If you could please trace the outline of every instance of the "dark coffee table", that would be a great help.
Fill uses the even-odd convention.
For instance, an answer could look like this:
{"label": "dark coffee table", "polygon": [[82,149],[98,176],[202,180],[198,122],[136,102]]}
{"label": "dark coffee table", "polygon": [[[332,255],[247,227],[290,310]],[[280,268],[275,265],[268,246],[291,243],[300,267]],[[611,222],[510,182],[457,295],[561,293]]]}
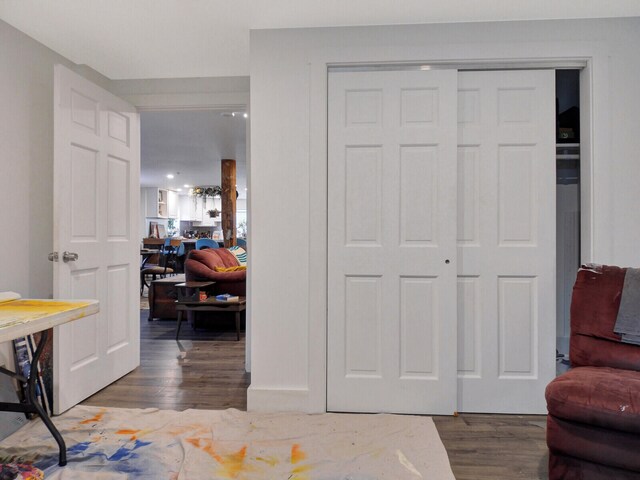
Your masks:
{"label": "dark coffee table", "polygon": [[[246,310],[246,297],[240,297],[238,302],[217,301],[213,296],[201,301],[199,299],[199,293],[200,289],[206,290],[212,286],[215,282],[185,282],[175,285],[179,292],[176,304],[177,319],[176,336],[176,340],[178,340],[182,320],[183,316],[183,312],[196,312],[200,311],[215,312],[226,312],[235,313],[235,320],[237,340],[240,341],[240,313]],[[196,292],[191,295],[186,295],[187,288]]]}

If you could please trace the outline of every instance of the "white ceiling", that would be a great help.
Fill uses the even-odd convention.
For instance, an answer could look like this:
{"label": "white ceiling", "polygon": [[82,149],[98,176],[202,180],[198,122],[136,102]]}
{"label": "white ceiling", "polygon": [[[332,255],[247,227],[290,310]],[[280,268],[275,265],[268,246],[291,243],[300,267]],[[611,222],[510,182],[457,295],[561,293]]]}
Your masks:
{"label": "white ceiling", "polygon": [[640,1],[636,0],[410,0],[397,1],[381,0],[50,0],[0,0],[0,18],[76,63],[88,65],[111,79],[229,76],[244,76],[249,74],[249,30],[254,29],[357,25],[371,25],[547,19],[640,16]]}
{"label": "white ceiling", "polygon": [[[236,159],[236,182],[240,198],[246,197],[246,119],[240,114],[234,117],[221,115],[221,111],[170,111],[166,112],[141,112],[141,186],[156,186],[172,189],[182,188],[184,193],[188,192],[183,184],[202,186],[221,185],[221,159]],[[167,179],[166,174],[174,174],[174,179]]]}

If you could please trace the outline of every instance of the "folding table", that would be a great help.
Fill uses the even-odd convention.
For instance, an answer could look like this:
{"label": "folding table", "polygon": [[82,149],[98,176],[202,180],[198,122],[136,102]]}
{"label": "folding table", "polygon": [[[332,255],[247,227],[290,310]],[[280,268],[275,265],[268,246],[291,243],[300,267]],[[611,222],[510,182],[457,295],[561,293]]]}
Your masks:
{"label": "folding table", "polygon": [[99,309],[99,302],[95,300],[51,300],[17,299],[0,303],[0,343],[12,340],[42,331],[36,351],[31,362],[29,378],[1,367],[0,373],[8,375],[28,385],[26,399],[23,403],[14,403],[0,402],[0,411],[32,413],[39,415],[59,446],[59,466],[66,466],[66,448],[63,438],[45,411],[36,398],[36,382],[38,375],[37,365],[47,340],[49,328],[69,322],[97,313]]}

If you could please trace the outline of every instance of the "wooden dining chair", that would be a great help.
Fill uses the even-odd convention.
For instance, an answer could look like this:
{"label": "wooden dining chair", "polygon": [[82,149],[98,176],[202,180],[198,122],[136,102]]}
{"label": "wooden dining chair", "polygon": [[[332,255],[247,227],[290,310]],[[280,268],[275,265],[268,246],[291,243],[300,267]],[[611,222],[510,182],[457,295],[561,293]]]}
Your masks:
{"label": "wooden dining chair", "polygon": [[158,253],[158,265],[147,265],[141,269],[140,278],[140,294],[142,297],[145,286],[150,287],[146,280],[147,275],[151,275],[153,282],[159,277],[163,279],[166,275],[173,274],[175,270],[170,265],[175,265],[175,257],[176,253],[172,248],[168,250],[163,248]]}

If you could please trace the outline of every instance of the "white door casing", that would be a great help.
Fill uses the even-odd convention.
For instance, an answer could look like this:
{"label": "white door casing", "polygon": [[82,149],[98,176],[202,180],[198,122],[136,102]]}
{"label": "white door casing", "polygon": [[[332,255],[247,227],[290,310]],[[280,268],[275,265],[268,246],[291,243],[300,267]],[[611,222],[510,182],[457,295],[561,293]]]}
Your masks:
{"label": "white door casing", "polygon": [[[138,227],[140,159],[139,116],[134,107],[61,65],[56,65],[54,88],[54,250],[59,252],[59,260],[54,263],[54,297],[64,299],[94,298],[100,300],[100,313],[56,328],[54,332],[54,407],[56,413],[61,413],[135,368],[139,363],[139,307],[138,302],[139,278]],[[62,256],[65,251],[79,254],[77,260],[64,262]]]}
{"label": "white door casing", "polygon": [[465,412],[524,413],[547,413],[543,389],[555,377],[555,251],[556,202],[555,183],[555,77],[553,70],[460,72],[458,82],[458,255],[458,410]]}
{"label": "white door casing", "polygon": [[453,70],[430,71],[334,72],[329,73],[328,150],[328,337],[327,410],[342,411],[453,414],[456,406],[456,216],[456,130],[457,72]]}

